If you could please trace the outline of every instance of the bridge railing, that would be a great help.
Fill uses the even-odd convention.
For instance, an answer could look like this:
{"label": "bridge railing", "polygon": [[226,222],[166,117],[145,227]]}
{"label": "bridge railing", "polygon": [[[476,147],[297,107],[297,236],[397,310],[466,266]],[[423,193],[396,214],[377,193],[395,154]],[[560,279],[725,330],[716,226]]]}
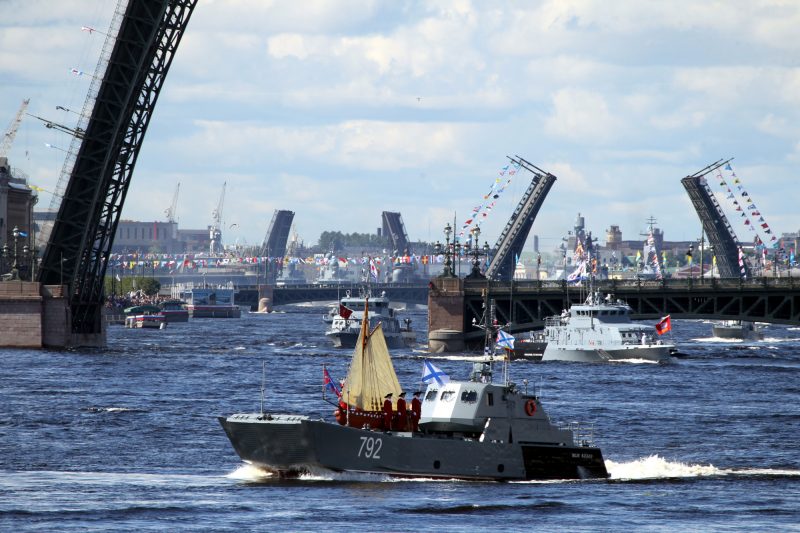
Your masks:
{"label": "bridge railing", "polygon": [[[786,277],[761,277],[749,279],[731,278],[674,278],[658,280],[628,279],[618,279],[596,280],[594,284],[594,289],[602,293],[637,290],[639,289],[652,290],[664,289],[669,290],[736,289],[793,288],[800,285],[800,278],[788,276]],[[504,291],[520,291],[524,292],[541,291],[588,290],[588,284],[580,284],[570,283],[565,280],[518,280],[514,281],[489,281],[489,288]],[[488,284],[486,280],[465,281],[465,289],[483,289]]]}

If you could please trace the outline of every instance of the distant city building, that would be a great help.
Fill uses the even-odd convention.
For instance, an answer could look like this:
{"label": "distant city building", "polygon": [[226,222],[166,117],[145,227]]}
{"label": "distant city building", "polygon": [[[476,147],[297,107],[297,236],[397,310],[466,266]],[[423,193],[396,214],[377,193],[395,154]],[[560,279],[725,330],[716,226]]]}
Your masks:
{"label": "distant city building", "polygon": [[195,229],[177,230],[177,238],[184,248],[180,251],[187,252],[204,252],[209,251],[211,244],[210,232],[211,228],[209,225],[206,229]]}
{"label": "distant city building", "polygon": [[611,225],[606,231],[606,242],[605,247],[610,250],[616,250],[620,249],[622,242],[622,233],[618,225]]}
{"label": "distant city building", "polygon": [[[117,253],[135,252],[172,254],[183,253],[204,253],[208,251],[210,244],[210,232],[208,227],[203,229],[178,229],[178,222],[119,220],[113,243],[112,252]],[[35,218],[37,225],[45,229],[52,224],[56,216],[55,212],[35,212]]]}
{"label": "distant city building", "polygon": [[139,250],[143,251],[161,253],[174,253],[186,251],[178,238],[177,222],[149,222],[125,220],[119,220],[113,244],[113,250],[118,252]]}
{"label": "distant city building", "polygon": [[27,177],[17,169],[12,169],[6,157],[0,157],[0,247],[13,242],[12,230],[16,227],[27,236],[18,241],[20,246],[26,245],[31,246],[35,230],[33,226],[33,207],[39,199],[27,183]]}

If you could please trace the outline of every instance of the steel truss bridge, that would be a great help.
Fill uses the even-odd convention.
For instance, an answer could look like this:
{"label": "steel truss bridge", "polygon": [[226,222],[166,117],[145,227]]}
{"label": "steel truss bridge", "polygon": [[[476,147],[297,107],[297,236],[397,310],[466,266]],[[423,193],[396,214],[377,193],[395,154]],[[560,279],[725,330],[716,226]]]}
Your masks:
{"label": "steel truss bridge", "polygon": [[[348,290],[354,297],[359,295],[363,285],[359,284],[324,285],[326,286],[308,284],[271,287],[272,305],[281,305],[320,301],[336,301],[345,296]],[[377,296],[384,292],[391,301],[428,305],[428,284],[409,284],[391,283],[389,284],[372,284],[370,289],[372,295]],[[253,308],[257,307],[259,291],[257,287],[240,287],[237,294],[236,301],[242,305],[250,304]]]}
{"label": "steel truss bridge", "polygon": [[[606,280],[596,282],[595,288],[601,295],[610,294],[625,301],[633,308],[633,319],[656,320],[668,315],[676,319],[718,319],[745,320],[781,324],[800,325],[800,278],[761,278],[746,280],[735,278],[687,279],[670,279],[655,281],[633,280]],[[509,331],[518,332],[542,327],[545,317],[559,314],[573,304],[584,302],[588,290],[568,285],[563,281],[538,281],[500,282],[481,280],[464,280],[459,292],[463,297],[463,329],[466,339],[482,339],[485,332],[472,325],[482,323],[485,296],[494,301],[497,320],[502,324],[510,324]],[[429,317],[429,323],[435,325],[437,317]],[[430,298],[436,298],[435,288]]]}
{"label": "steel truss bridge", "polygon": [[197,0],[129,0],[123,13],[118,12],[119,28],[115,35],[108,35],[114,44],[104,72],[98,74],[101,81],[91,109],[91,114],[69,176],[69,180],[43,257],[38,280],[45,284],[68,284],[72,333],[79,335],[102,334],[102,307],[104,299],[104,279],[112,243],[137,158],[164,81]]}
{"label": "steel truss bridge", "polygon": [[[794,325],[800,325],[800,278],[759,278],[752,280],[745,280],[738,278],[642,280],[605,280],[596,282],[595,289],[602,294],[610,294],[625,301],[633,308],[633,319],[656,320],[668,314],[677,319],[694,319],[743,320]],[[494,300],[497,319],[501,324],[510,324],[510,332],[523,331],[542,327],[545,317],[559,314],[571,305],[586,300],[587,290],[567,284],[563,281],[526,281],[504,282],[464,279],[456,295],[463,298],[462,323],[465,331],[483,335],[482,330],[472,327],[473,321],[481,324],[485,294],[488,290],[488,299]],[[336,301],[349,291],[357,296],[362,286],[358,284],[321,286],[310,284],[272,287],[273,306],[316,301]],[[373,284],[370,289],[374,296],[385,292],[392,301],[421,304],[426,304],[441,294],[434,279],[432,293],[430,284]],[[239,287],[239,302],[257,304],[258,289],[254,287]]]}

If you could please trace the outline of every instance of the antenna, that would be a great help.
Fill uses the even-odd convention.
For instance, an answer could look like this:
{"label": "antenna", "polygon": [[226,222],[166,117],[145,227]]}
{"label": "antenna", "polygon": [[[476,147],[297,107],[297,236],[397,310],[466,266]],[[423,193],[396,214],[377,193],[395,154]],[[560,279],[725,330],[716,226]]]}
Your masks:
{"label": "antenna", "polygon": [[260,409],[261,417],[263,420],[264,414],[264,404],[265,382],[265,369],[266,361],[262,361],[262,373],[261,392],[261,396]]}

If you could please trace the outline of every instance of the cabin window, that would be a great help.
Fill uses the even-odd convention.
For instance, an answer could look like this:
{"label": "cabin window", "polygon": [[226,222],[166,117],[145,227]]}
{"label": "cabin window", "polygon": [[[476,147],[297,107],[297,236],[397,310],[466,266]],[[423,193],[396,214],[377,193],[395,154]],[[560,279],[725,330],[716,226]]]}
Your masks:
{"label": "cabin window", "polygon": [[489,406],[493,406],[494,402],[493,401],[493,393],[487,393],[486,397],[487,399],[487,405]]}
{"label": "cabin window", "polygon": [[433,389],[428,391],[424,399],[426,401],[430,401],[435,400],[435,399],[437,395],[438,391],[437,389]]}
{"label": "cabin window", "polygon": [[467,403],[473,403],[477,401],[477,391],[472,390],[470,391],[463,391],[461,395],[461,401]]}
{"label": "cabin window", "polygon": [[453,401],[455,395],[455,391],[450,390],[446,390],[442,392],[440,399],[442,401]]}

